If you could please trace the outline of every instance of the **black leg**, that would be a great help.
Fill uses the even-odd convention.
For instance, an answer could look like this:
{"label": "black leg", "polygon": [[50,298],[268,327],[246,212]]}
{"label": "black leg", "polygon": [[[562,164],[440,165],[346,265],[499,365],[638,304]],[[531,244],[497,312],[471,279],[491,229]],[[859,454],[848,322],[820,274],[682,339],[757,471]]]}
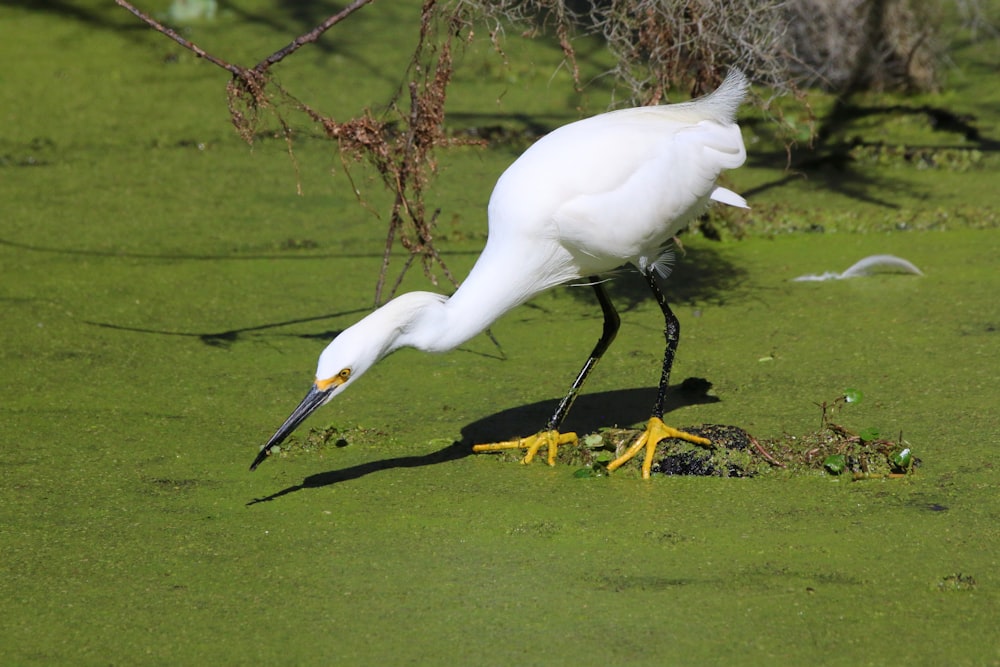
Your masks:
{"label": "black leg", "polygon": [[665,327],[664,331],[666,343],[660,382],[652,415],[645,430],[627,450],[607,466],[608,471],[614,471],[635,457],[639,451],[645,449],[645,455],[642,467],[642,476],[645,480],[650,477],[658,443],[667,438],[676,438],[697,444],[711,446],[711,441],[705,438],[681,431],[665,425],[662,420],[666,395],[669,385],[669,380],[679,337],[680,328],[678,320],[670,308],[665,297],[659,287],[652,272],[647,272],[644,276],[658,302],[665,319]]}
{"label": "black leg", "polygon": [[652,416],[662,419],[666,394],[668,390],[670,376],[676,350],[679,340],[680,327],[679,322],[669,306],[665,297],[657,284],[652,270],[644,273],[645,278],[651,289],[665,318],[665,327],[664,331],[666,342],[660,382],[658,388],[656,400],[653,410]]}
{"label": "black leg", "polygon": [[547,425],[546,430],[551,431],[558,430],[572,406],[581,388],[589,374],[613,341],[620,327],[620,319],[603,286],[596,277],[590,277],[604,316],[603,330],[601,336],[568,392],[562,400]]}

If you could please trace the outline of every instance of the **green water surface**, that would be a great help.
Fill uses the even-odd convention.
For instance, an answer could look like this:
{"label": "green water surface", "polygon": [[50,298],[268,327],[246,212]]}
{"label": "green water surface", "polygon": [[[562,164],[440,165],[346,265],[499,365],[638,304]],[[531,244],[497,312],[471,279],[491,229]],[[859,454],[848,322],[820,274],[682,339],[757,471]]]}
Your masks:
{"label": "green water surface", "polygon": [[[384,223],[358,205],[340,177],[341,163],[327,142],[303,136],[296,146],[298,177],[281,141],[262,138],[249,150],[227,124],[223,74],[143,28],[111,3],[88,2],[76,8],[5,6],[0,81],[0,277],[3,461],[0,465],[0,661],[5,664],[634,665],[707,664],[1000,665],[1000,503],[996,489],[1000,292],[995,161],[962,173],[867,172],[899,186],[882,191],[896,209],[825,191],[814,179],[764,191],[750,203],[773,215],[824,221],[828,233],[757,234],[717,243],[691,236],[670,284],[683,334],[674,379],[706,377],[719,401],[685,405],[672,396],[672,424],[734,423],[763,438],[817,428],[820,402],[856,387],[866,400],[838,414],[841,424],[905,439],[923,465],[908,479],[855,481],[778,472],[755,479],[657,478],[645,483],[628,474],[579,480],[570,467],[521,466],[469,453],[474,439],[531,433],[541,427],[600,332],[600,312],[587,288],[560,288],[505,316],[492,329],[506,356],[484,335],[443,356],[401,350],[303,426],[336,426],[344,436],[336,445],[274,457],[249,474],[249,461],[309,387],[316,357],[329,338],[368,311],[381,258]],[[622,332],[581,396],[568,426],[582,430],[647,419],[662,353],[662,319],[635,275],[621,275],[610,291],[622,310]],[[384,30],[409,3],[375,3],[354,31],[309,54],[281,80],[337,114],[384,99],[394,86],[394,55],[362,52],[367,28]],[[490,185],[513,156],[510,150],[463,148],[445,152],[431,194],[442,208],[440,248],[455,274],[464,277],[482,246]],[[215,23],[191,28],[191,36],[249,63],[324,16],[322,7],[298,17],[262,1],[243,13],[224,5]],[[572,117],[576,101],[535,61],[558,51],[532,42],[525,60],[499,70],[497,87],[525,85],[528,112]],[[876,252],[897,254],[918,265],[925,276],[883,275],[841,282],[793,283],[790,277],[836,270]],[[455,93],[458,109],[504,118],[518,108],[476,95],[489,56],[472,52]],[[892,229],[901,211],[954,210],[965,206],[961,224],[926,224],[924,230],[856,232],[843,216],[875,220],[874,229]],[[732,177],[744,191],[782,175],[754,164]],[[375,209],[383,195],[361,171],[360,181]],[[427,281],[413,270],[403,288],[427,289]]]}

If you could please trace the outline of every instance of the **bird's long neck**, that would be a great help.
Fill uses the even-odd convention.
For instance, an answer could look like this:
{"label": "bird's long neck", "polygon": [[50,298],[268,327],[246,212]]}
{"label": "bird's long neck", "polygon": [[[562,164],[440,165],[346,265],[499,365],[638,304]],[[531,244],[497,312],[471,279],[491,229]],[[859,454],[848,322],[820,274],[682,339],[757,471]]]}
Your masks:
{"label": "bird's long neck", "polygon": [[[456,292],[448,299],[426,293],[412,293],[403,297],[420,298],[424,300],[414,315],[413,325],[399,337],[399,344],[431,352],[439,352],[453,349],[485,330],[506,312],[551,286],[528,267],[494,252],[488,244],[474,267]],[[416,294],[426,295],[421,297],[410,296]]]}

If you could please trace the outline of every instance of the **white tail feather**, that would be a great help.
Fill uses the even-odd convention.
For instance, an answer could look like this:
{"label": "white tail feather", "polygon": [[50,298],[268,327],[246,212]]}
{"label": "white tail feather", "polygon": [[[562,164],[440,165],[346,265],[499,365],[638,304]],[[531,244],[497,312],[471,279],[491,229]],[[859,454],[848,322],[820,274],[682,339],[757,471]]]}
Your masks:
{"label": "white tail feather", "polygon": [[722,203],[732,206],[749,209],[747,202],[743,197],[732,191],[722,187],[716,187],[710,195],[710,199]]}
{"label": "white tail feather", "polygon": [[749,86],[749,82],[745,75],[738,69],[731,69],[723,81],[717,89],[708,95],[694,101],[707,118],[723,124],[731,123],[735,121],[737,110],[745,97]]}

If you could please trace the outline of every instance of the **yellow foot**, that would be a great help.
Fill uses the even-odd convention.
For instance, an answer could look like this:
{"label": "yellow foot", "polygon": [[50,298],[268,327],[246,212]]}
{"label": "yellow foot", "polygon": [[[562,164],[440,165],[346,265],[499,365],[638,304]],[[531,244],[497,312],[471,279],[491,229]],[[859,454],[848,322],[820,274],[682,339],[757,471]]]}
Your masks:
{"label": "yellow foot", "polygon": [[661,440],[668,438],[678,438],[699,445],[711,446],[711,440],[680,431],[666,425],[660,418],[652,417],[649,421],[646,429],[630,447],[627,451],[608,465],[608,471],[613,471],[633,458],[645,446],[646,453],[642,468],[642,479],[649,479],[656,447]]}
{"label": "yellow foot", "polygon": [[525,457],[521,460],[523,464],[530,463],[541,448],[546,446],[548,452],[547,461],[549,465],[555,465],[558,446],[566,444],[576,444],[578,440],[576,433],[560,433],[554,430],[540,432],[535,435],[515,440],[489,444],[473,445],[473,451],[477,453],[499,451],[511,449],[526,449]]}

